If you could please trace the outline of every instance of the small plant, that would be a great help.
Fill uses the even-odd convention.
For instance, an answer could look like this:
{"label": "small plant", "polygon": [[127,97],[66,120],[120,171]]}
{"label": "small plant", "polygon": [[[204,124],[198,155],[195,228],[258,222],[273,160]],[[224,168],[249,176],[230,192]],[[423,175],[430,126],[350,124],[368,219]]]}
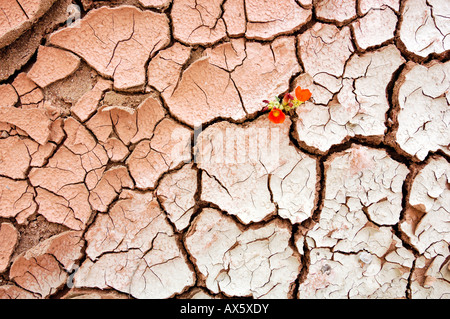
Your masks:
{"label": "small plant", "polygon": [[283,123],[286,117],[285,113],[289,113],[311,98],[311,92],[307,89],[303,89],[299,86],[295,89],[294,96],[290,93],[285,94],[283,98],[275,97],[275,100],[271,101],[266,100],[262,101],[267,104],[266,105],[263,110],[270,110],[269,116],[269,120],[274,123],[279,124]]}

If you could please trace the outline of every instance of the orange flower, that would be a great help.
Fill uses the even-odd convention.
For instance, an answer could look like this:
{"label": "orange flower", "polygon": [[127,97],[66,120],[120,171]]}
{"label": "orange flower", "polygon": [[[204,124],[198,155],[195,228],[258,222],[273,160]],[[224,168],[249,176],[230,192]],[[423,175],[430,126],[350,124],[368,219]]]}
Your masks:
{"label": "orange flower", "polygon": [[281,110],[277,108],[273,108],[269,114],[269,116],[268,117],[270,121],[274,123],[279,124],[283,123],[285,119],[285,115]]}
{"label": "orange flower", "polygon": [[310,99],[312,95],[310,91],[307,89],[301,89],[301,88],[299,85],[295,90],[295,94],[297,99],[303,102],[304,102]]}

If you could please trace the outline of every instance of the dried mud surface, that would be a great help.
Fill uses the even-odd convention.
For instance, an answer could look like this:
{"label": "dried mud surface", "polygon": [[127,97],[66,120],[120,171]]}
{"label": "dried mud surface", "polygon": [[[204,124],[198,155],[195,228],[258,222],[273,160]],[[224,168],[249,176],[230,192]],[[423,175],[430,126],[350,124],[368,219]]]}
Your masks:
{"label": "dried mud surface", "polygon": [[[450,298],[450,3],[439,0],[140,0],[13,0],[0,2],[0,299],[30,298],[282,298]],[[298,85],[311,91],[313,96],[281,125],[269,122],[262,101],[291,91]]]}

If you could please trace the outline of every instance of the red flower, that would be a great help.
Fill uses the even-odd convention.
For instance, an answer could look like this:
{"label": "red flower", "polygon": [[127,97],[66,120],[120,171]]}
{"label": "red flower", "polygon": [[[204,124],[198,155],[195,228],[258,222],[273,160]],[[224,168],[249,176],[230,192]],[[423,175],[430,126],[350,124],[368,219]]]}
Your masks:
{"label": "red flower", "polygon": [[312,95],[310,91],[307,89],[301,89],[301,88],[299,85],[295,90],[295,94],[297,99],[303,102],[304,102],[310,99]]}
{"label": "red flower", "polygon": [[273,108],[269,114],[269,116],[268,117],[271,122],[278,124],[280,124],[284,122],[286,116],[285,115],[281,110],[277,108]]}
{"label": "red flower", "polygon": [[289,93],[288,93],[284,96],[283,101],[285,104],[289,103],[289,101],[294,100],[294,97]]}

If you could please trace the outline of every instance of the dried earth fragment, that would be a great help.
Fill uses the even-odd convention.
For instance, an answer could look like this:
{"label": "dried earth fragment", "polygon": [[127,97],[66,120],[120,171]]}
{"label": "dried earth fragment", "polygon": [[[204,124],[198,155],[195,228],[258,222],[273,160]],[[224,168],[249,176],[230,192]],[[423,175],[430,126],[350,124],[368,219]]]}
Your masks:
{"label": "dried earth fragment", "polygon": [[41,145],[28,138],[22,136],[27,134],[16,127],[14,130],[11,126],[4,126],[6,137],[0,140],[0,157],[1,161],[0,166],[0,174],[15,179],[24,179],[26,176],[30,167],[41,166],[52,153],[56,147],[53,143],[48,143]]}
{"label": "dried earth fragment", "polygon": [[[450,188],[449,46],[449,4],[440,0],[118,0],[113,2],[88,0],[4,0],[0,7],[0,299],[33,298],[89,299],[170,298],[444,298],[450,298],[449,216]],[[263,103],[298,87],[310,89],[313,97],[280,124],[270,123]],[[82,6],[80,20],[74,22],[77,6]]]}
{"label": "dried earth fragment", "polygon": [[75,287],[96,287],[102,289],[110,287],[138,298],[167,298],[182,291],[194,283],[194,274],[188,265],[187,260],[177,243],[177,240],[172,229],[152,192],[144,194],[127,190],[122,192],[119,199],[111,209],[109,213],[99,215],[93,225],[86,234],[87,246],[86,252],[89,258],[84,262],[75,276]]}
{"label": "dried earth fragment", "polygon": [[393,239],[392,231],[387,226],[396,224],[400,217],[402,197],[402,186],[408,172],[406,166],[391,159],[384,151],[356,145],[350,149],[341,153],[333,154],[325,163],[325,175],[326,179],[324,203],[319,222],[315,224],[307,234],[310,246],[317,247],[326,247],[344,253],[366,250],[380,257],[384,256],[388,251]]}
{"label": "dried earth fragment", "polygon": [[172,0],[139,0],[139,3],[143,6],[147,8],[155,8],[160,9],[167,8],[172,2]]}
{"label": "dried earth fragment", "polygon": [[94,210],[105,212],[108,210],[109,206],[122,190],[124,188],[133,188],[134,185],[126,167],[122,166],[117,166],[111,168],[106,171],[102,169],[99,173],[100,176],[97,176],[97,172],[93,171],[91,172],[96,175],[91,178],[87,175],[86,182],[87,186],[90,192],[89,197],[89,202]]}
{"label": "dried earth fragment", "polygon": [[32,168],[29,174],[29,178],[32,185],[36,187],[40,186],[53,192],[58,192],[64,185],[79,183],[83,182],[86,174],[81,162],[81,157],[70,151],[66,146],[61,146],[49,160],[47,164],[43,167],[36,168]]}
{"label": "dried earth fragment", "polygon": [[42,145],[46,144],[49,138],[51,121],[45,109],[41,108],[40,109],[34,108],[26,109],[22,108],[18,108],[10,106],[0,107],[0,122],[4,122],[18,127],[27,133],[31,138],[37,142]]}
{"label": "dried earth fragment", "polygon": [[83,230],[88,222],[92,212],[92,209],[88,201],[89,193],[85,185],[81,183],[71,184],[62,186],[57,192],[52,192],[40,187],[36,188],[37,195],[35,199],[39,206],[38,213],[45,217],[50,222],[60,224],[75,230]]}
{"label": "dried earth fragment", "polygon": [[0,139],[0,174],[7,177],[14,179],[22,179],[26,178],[26,175],[30,165],[31,157],[29,150],[34,142],[28,139],[17,136],[11,136],[4,139]]}
{"label": "dried earth fragment", "polygon": [[191,226],[186,236],[186,246],[193,258],[205,282],[207,288],[214,293],[222,292],[230,296],[247,296],[257,298],[286,298],[291,292],[292,285],[298,274],[301,264],[298,254],[289,246],[290,230],[287,224],[278,220],[271,221],[263,226],[245,229],[240,228],[233,219],[214,209],[207,208],[202,211]]}
{"label": "dried earth fragment", "polygon": [[215,43],[222,39],[226,36],[226,27],[223,19],[221,6],[223,2],[222,0],[173,0],[171,16],[173,27],[173,34],[174,38],[182,43],[193,45],[198,44],[206,45]]}
{"label": "dried earth fragment", "polygon": [[398,122],[398,127],[395,134],[395,142],[398,147],[405,152],[421,160],[425,159],[429,152],[440,150],[447,154],[450,154],[449,143],[450,145],[450,132],[449,128],[450,124],[450,97],[449,93],[450,85],[450,62],[442,63],[436,62],[432,62],[426,66],[408,62],[398,80],[394,89],[394,102],[397,103],[397,109],[395,115]]}
{"label": "dried earth fragment", "polygon": [[0,48],[7,46],[20,36],[23,32],[32,27],[32,26],[52,5],[57,0],[33,0],[29,1],[5,0],[0,4],[0,9],[2,13],[0,16]]}
{"label": "dried earth fragment", "polygon": [[338,252],[334,252],[329,248],[315,248],[310,251],[311,262],[306,280],[300,284],[298,297],[303,299],[322,298],[345,299],[343,298],[385,299],[404,298],[412,265],[413,255],[397,242],[393,252],[381,258],[368,252],[362,251],[352,254],[345,254]]}
{"label": "dried earth fragment", "polygon": [[[370,148],[363,146],[353,145],[352,148],[340,153],[333,154],[325,164],[326,185],[325,206],[321,216],[328,210],[339,209],[343,214],[355,212],[364,218],[359,218],[363,226],[366,222],[366,215],[369,220],[379,225],[394,225],[399,221],[402,198],[402,186],[409,171],[405,165],[390,158],[386,151]],[[357,233],[355,226],[343,221]]]}
{"label": "dried earth fragment", "polygon": [[163,95],[170,110],[176,117],[191,126],[198,126],[219,117],[237,120],[242,119],[246,114],[240,101],[239,93],[231,81],[230,76],[228,72],[210,63],[208,58],[203,58],[196,61],[187,68],[183,73],[180,81],[172,94]]}
{"label": "dried earth fragment", "polygon": [[[386,128],[384,123],[386,119],[385,115],[389,108],[388,98],[386,93],[387,87],[391,80],[392,76],[399,66],[405,62],[400,53],[393,45],[391,45],[361,56],[356,55],[350,58],[346,65],[343,77],[343,86],[337,95],[337,99],[344,109],[337,109],[331,108],[332,117],[340,124],[347,121],[349,130],[354,134],[359,135],[383,135]],[[352,119],[345,119],[346,116],[352,117]]]}
{"label": "dried earth fragment", "polygon": [[131,299],[128,295],[123,294],[111,289],[112,290],[89,289],[77,288],[73,288],[60,299],[90,299],[88,300],[95,299]]}
{"label": "dried earth fragment", "polygon": [[142,94],[138,93],[131,94],[123,92],[118,92],[114,90],[111,90],[106,92],[101,102],[101,106],[120,107],[136,108],[145,101],[149,97],[153,94],[146,93]]}
{"label": "dried earth fragment", "polygon": [[[263,44],[255,42],[246,42],[244,46],[240,46],[237,50],[239,56],[246,56],[242,59],[242,63],[238,63],[231,74],[231,78],[241,96],[244,108],[247,113],[251,114],[261,110],[264,104],[261,102],[266,99],[272,99],[281,93],[289,90],[289,82],[291,77],[301,71],[296,54],[295,41],[295,37],[279,37],[272,42],[267,44]],[[245,52],[241,52],[245,47]],[[228,54],[226,57],[228,63]]]}
{"label": "dried earth fragment", "polygon": [[316,169],[316,160],[296,150],[294,146],[289,144],[288,134],[291,121],[287,118],[283,125],[273,124],[267,120],[267,115],[262,117],[248,125],[241,126],[225,122],[220,122],[210,126],[198,136],[196,145],[194,150],[198,167],[203,170],[201,199],[217,204],[222,209],[238,217],[243,223],[258,222],[271,215],[276,213],[280,216],[288,219],[293,223],[298,223],[310,217],[315,205]]}
{"label": "dried earth fragment", "polygon": [[204,55],[209,56],[209,63],[230,72],[234,71],[238,66],[242,65],[244,61],[248,56],[246,52],[246,41],[242,38],[238,39],[232,39],[231,38],[229,42],[225,42],[214,47],[208,48],[204,51]]}
{"label": "dried earth fragment", "polygon": [[179,299],[222,299],[218,296],[216,296],[212,295],[205,290],[200,288],[193,288],[184,295],[179,297]]}
{"label": "dried earth fragment", "polygon": [[268,44],[263,44],[255,42],[247,42],[242,39],[233,40],[205,50],[204,57],[194,62],[184,71],[178,84],[172,94],[164,92],[163,96],[172,114],[182,121],[191,126],[198,126],[218,118],[230,118],[234,120],[242,120],[246,115],[260,111],[263,105],[262,100],[269,98],[289,89],[289,83],[290,77],[300,71],[295,51],[295,39],[291,37],[281,37]]}
{"label": "dried earth fragment", "polygon": [[121,6],[116,8],[108,8],[104,7],[90,11],[80,22],[81,29],[73,28],[66,28],[53,33],[50,38],[50,43],[72,51],[83,58],[90,65],[102,75],[114,79],[114,88],[121,90],[133,90],[141,88],[145,85],[145,64],[149,58],[159,50],[168,44],[170,40],[168,18],[163,14],[150,11],[142,11],[132,6]]}
{"label": "dried earth fragment", "polygon": [[23,72],[22,72],[18,74],[17,74],[12,83],[13,86],[19,96],[20,97],[21,97],[31,92],[37,88],[38,86],[28,77],[27,73]]}
{"label": "dried earth fragment", "polygon": [[279,35],[294,32],[310,21],[312,15],[311,10],[305,9],[298,5],[296,1],[292,0],[281,1],[273,0],[244,0],[245,14],[247,21],[245,36],[250,39],[270,40]]}
{"label": "dried earth fragment", "polygon": [[[20,36],[17,34],[11,37],[11,43],[3,48],[0,44],[0,61],[2,61],[2,66],[0,69],[0,81],[6,80],[19,70],[31,59],[42,42],[42,38],[45,37],[48,32],[66,21],[67,17],[67,9],[72,4],[72,0],[59,0],[55,1],[41,0],[30,0],[24,1],[20,0],[28,6],[35,6],[39,4],[48,4],[53,1],[53,4],[39,19],[33,20],[33,24],[29,25],[29,29],[23,32]],[[3,12],[0,15],[0,30],[5,22]],[[19,3],[15,0],[4,0],[8,3]],[[7,28],[9,29],[10,25],[9,22]],[[34,13],[40,15],[36,12]]]}
{"label": "dried earth fragment", "polygon": [[396,28],[398,20],[398,16],[394,10],[386,6],[381,6],[383,7],[369,10],[364,16],[352,23],[352,27],[354,32],[355,40],[358,47],[364,50],[370,47],[376,46],[394,38]]}
{"label": "dried earth fragment", "polygon": [[103,147],[97,143],[93,136],[86,128],[73,118],[69,117],[64,122],[64,130],[67,135],[65,142],[49,160],[45,167],[32,168],[29,174],[30,181],[33,186],[38,187],[36,200],[39,205],[39,213],[46,217],[49,221],[62,224],[74,230],[80,230],[84,229],[92,213],[92,209],[89,203],[89,191],[84,182],[93,187],[100,181],[101,177],[97,175],[98,170],[102,170],[108,161],[108,157]]}
{"label": "dried earth fragment", "polygon": [[57,224],[48,222],[43,216],[39,215],[32,215],[26,225],[21,225],[18,229],[20,233],[20,239],[16,249],[14,253],[13,259],[19,255],[36,246],[43,241],[51,237],[65,232],[69,230],[68,228],[62,225]]}
{"label": "dried earth fragment", "polygon": [[306,102],[305,106],[298,108],[297,113],[299,117],[296,128],[299,140],[322,152],[328,151],[332,145],[341,143],[347,138],[357,135],[368,136],[384,136],[386,129],[386,113],[389,109],[389,103],[386,93],[387,87],[391,80],[392,76],[404,61],[400,53],[393,45],[391,45],[360,55],[353,55],[346,63],[343,75],[339,79],[340,87],[333,101],[331,92],[323,87],[314,77],[308,74],[302,74],[296,81],[296,85],[310,88],[313,93],[313,102]]}
{"label": "dried earth fragment", "polygon": [[[309,29],[298,36],[298,47],[301,60],[305,69],[304,72],[310,74],[317,83],[323,86],[331,92],[337,93],[342,85],[337,79],[343,75],[346,62],[354,50],[351,39],[350,28],[346,26],[339,30],[335,25],[328,24],[316,23]],[[329,58],[333,55],[333,59]]]}
{"label": "dried earth fragment", "polygon": [[99,102],[103,96],[105,91],[112,88],[112,84],[110,81],[100,78],[93,88],[89,91],[84,94],[73,106],[71,110],[82,122],[86,121],[97,109]]}
{"label": "dried earth fragment", "polygon": [[136,187],[144,189],[155,187],[157,181],[163,173],[169,170],[180,166],[183,162],[187,162],[191,160],[191,156],[190,152],[191,146],[191,131],[183,126],[177,123],[173,119],[166,118],[159,123],[155,129],[154,135],[151,140],[145,140],[138,143],[133,151],[128,158],[126,162],[132,177],[136,183]]}
{"label": "dried earth fragment", "polygon": [[240,36],[245,34],[247,26],[247,22],[246,17],[244,0],[228,0],[223,3],[224,14],[223,12],[223,19],[226,25],[227,33],[230,36]]}
{"label": "dried earth fragment", "polygon": [[450,273],[448,257],[438,255],[431,259],[421,256],[416,260],[415,269],[412,276],[411,287],[411,298],[416,299],[448,299],[450,292]]}
{"label": "dried earth fragment", "polygon": [[8,284],[0,286],[0,299],[36,299],[37,297],[33,294],[29,292],[26,290],[14,285],[10,284]]}
{"label": "dried earth fragment", "polygon": [[409,171],[405,166],[389,158],[385,151],[355,145],[351,149],[331,156],[325,164],[326,189],[323,208],[320,214],[320,220],[305,234],[299,233],[297,244],[300,252],[308,249],[311,262],[306,278],[299,286],[299,298],[405,298],[405,292],[414,257],[389,226],[398,223],[402,206],[402,185]]}
{"label": "dried earth fragment", "polygon": [[114,133],[126,145],[132,143],[136,143],[144,139],[149,139],[153,136],[155,127],[163,118],[165,113],[159,100],[152,97],[148,97],[140,103],[137,107],[117,105],[107,106],[101,106],[98,110],[87,122],[87,126],[93,133],[100,142],[107,143]]}
{"label": "dried earth fragment", "polygon": [[450,49],[450,27],[448,20],[450,17],[450,7],[446,1],[434,0],[407,0],[403,6],[402,15],[402,21],[399,28],[400,39],[408,51],[420,57],[425,57],[432,53],[439,54]]}
{"label": "dried earth fragment", "polygon": [[159,52],[150,62],[148,66],[148,84],[154,87],[166,97],[172,95],[179,82],[181,71],[191,54],[191,48],[176,42],[170,47]]}
{"label": "dried earth fragment", "polygon": [[325,21],[334,22],[339,24],[356,18],[356,0],[318,0],[316,6],[316,14],[318,19]]}
{"label": "dried earth fragment", "polygon": [[13,224],[4,222],[0,224],[0,240],[1,238],[0,245],[0,273],[3,273],[7,269],[9,265],[10,259],[13,253],[19,238],[19,234],[17,230]]}
{"label": "dried earth fragment", "polygon": [[63,186],[83,182],[86,174],[93,170],[98,169],[106,165],[108,158],[105,150],[96,141],[89,131],[77,121],[73,118],[69,117],[64,122],[64,130],[67,135],[65,142],[49,160],[46,166],[39,168],[33,168],[29,175],[31,183],[35,186],[41,186],[53,192],[58,192]]}
{"label": "dried earth fragment", "polygon": [[36,210],[37,206],[34,200],[35,192],[33,188],[24,180],[14,180],[4,177],[0,177],[0,192],[2,196],[0,198],[0,217],[5,218],[16,218],[17,222],[21,223],[21,224],[25,222],[27,217],[31,216]]}
{"label": "dried earth fragment", "polygon": [[178,230],[182,230],[189,226],[190,218],[194,212],[195,200],[194,196],[195,196],[197,189],[197,170],[193,169],[192,164],[187,164],[180,169],[163,177],[159,183],[156,194],[160,199],[162,205],[168,215],[168,217]]}
{"label": "dried earth fragment", "polygon": [[14,106],[18,101],[18,97],[17,93],[12,85],[8,84],[1,84],[0,87],[0,107],[7,106]]}
{"label": "dried earth fragment", "polygon": [[[70,109],[70,115],[74,114],[73,110],[75,105],[83,96],[88,94],[97,84],[97,88],[106,89],[105,86],[111,88],[112,88],[112,82],[104,79],[98,75],[99,74],[85,62],[80,59],[80,65],[72,74],[47,86],[44,90],[44,98],[46,102],[49,102],[62,109],[64,115],[68,115]],[[95,104],[90,107],[95,107]],[[71,52],[63,50],[68,53]]]}
{"label": "dried earth fragment", "polygon": [[42,88],[43,88],[56,81],[65,78],[74,72],[80,65],[80,59],[72,53],[56,48],[44,46],[40,46],[38,50],[37,60],[27,74],[29,78]]}
{"label": "dried earth fragment", "polygon": [[114,162],[120,162],[124,161],[127,156],[129,155],[129,151],[127,147],[124,145],[122,141],[116,138],[112,137],[113,138],[108,138],[105,143],[100,142],[100,143],[104,148],[110,160]]}
{"label": "dried earth fragment", "polygon": [[139,249],[142,253],[152,248],[152,239],[160,232],[170,232],[169,226],[154,196],[151,192],[143,194],[125,189],[120,195],[119,199],[111,208],[108,213],[99,214],[93,224],[86,233],[86,239],[88,243],[86,253],[91,260],[95,261],[105,253],[122,252],[132,249]]}

